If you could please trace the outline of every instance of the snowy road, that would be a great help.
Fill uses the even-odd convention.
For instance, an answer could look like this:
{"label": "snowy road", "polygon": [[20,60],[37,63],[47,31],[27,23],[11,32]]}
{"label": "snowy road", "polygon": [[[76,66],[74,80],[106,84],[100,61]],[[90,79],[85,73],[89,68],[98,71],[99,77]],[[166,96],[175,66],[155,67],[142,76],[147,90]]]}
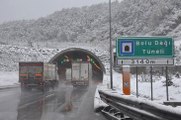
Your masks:
{"label": "snowy road", "polygon": [[61,109],[64,108],[65,99],[64,97],[66,93],[66,91],[59,91],[62,89],[58,89],[53,92],[47,94],[49,94],[50,95],[41,94],[43,93],[35,91],[27,92],[21,92],[20,88],[16,88],[4,90],[0,90],[0,119],[3,120],[107,120],[101,114],[95,113],[94,112],[94,107],[93,109],[94,103],[94,95],[96,87],[94,86],[91,87],[87,89],[73,89],[72,96],[72,110],[68,112],[67,112]]}

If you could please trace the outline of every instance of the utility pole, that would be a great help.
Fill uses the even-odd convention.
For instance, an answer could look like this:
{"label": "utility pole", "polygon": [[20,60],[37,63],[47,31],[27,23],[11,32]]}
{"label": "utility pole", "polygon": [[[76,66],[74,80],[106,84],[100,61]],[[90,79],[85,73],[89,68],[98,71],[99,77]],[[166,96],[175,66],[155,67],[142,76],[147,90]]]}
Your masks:
{"label": "utility pole", "polygon": [[109,25],[110,31],[109,35],[110,39],[110,81],[111,89],[113,89],[113,81],[112,68],[112,60],[113,62],[112,57],[112,32],[111,19],[112,19],[111,16],[111,0],[109,0]]}

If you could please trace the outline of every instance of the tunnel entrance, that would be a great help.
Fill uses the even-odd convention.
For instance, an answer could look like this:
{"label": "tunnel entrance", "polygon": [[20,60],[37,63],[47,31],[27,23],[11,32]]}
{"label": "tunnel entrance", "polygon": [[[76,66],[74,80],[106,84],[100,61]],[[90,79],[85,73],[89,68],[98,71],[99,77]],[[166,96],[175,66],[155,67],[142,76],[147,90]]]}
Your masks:
{"label": "tunnel entrance", "polygon": [[53,63],[57,65],[58,68],[58,72],[59,80],[65,80],[67,75],[67,71],[71,69],[72,69],[72,64],[75,63],[85,63],[89,64],[89,66],[91,65],[92,82],[97,83],[98,83],[102,82],[103,78],[103,74],[105,73],[105,69],[104,66],[97,56],[91,52],[87,50],[78,48],[70,48],[65,50],[64,50],[59,53],[52,58],[49,62],[49,63]]}

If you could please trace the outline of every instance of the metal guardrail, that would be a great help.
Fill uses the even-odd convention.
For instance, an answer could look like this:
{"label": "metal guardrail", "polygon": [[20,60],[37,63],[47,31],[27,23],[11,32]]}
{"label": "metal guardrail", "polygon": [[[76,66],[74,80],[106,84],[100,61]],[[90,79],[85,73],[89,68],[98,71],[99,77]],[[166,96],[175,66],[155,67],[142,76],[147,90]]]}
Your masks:
{"label": "metal guardrail", "polygon": [[134,120],[130,118],[131,117],[126,116],[118,110],[114,108],[110,107],[112,106],[109,106],[105,107],[102,111],[103,115],[109,120]]}
{"label": "metal guardrail", "polygon": [[162,103],[165,105],[169,105],[173,107],[181,106],[181,102],[177,101],[167,101]]}
{"label": "metal guardrail", "polygon": [[122,113],[126,115],[135,120],[181,120],[181,112],[178,111],[178,109],[173,108],[163,105],[162,105],[148,101],[141,100],[137,98],[126,96],[121,96],[114,92],[114,93],[109,92],[111,91],[105,91],[99,90],[99,93],[101,98],[104,102],[120,111]]}

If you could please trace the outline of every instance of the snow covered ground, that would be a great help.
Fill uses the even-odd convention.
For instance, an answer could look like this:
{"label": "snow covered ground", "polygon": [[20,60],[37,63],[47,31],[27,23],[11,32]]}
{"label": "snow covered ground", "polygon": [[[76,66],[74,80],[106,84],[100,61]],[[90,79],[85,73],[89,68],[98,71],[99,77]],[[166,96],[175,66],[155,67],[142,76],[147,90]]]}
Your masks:
{"label": "snow covered ground", "polygon": [[10,86],[14,86],[19,84],[18,81],[18,72],[0,72],[0,88]]}
{"label": "snow covered ground", "polygon": [[[154,78],[156,79],[154,83],[153,81],[153,99],[156,101],[161,101],[159,102],[166,101],[166,88],[165,84],[166,78],[163,76],[159,77],[161,78]],[[169,95],[169,100],[172,101],[181,101],[181,78],[177,78],[173,76],[172,75],[172,79],[173,85],[168,87]],[[140,97],[142,97],[150,99],[151,89],[151,83],[149,82],[140,82],[138,83],[139,89],[138,89]],[[132,76],[131,89],[132,93],[136,93],[136,81],[135,83],[136,79],[135,76]]]}
{"label": "snow covered ground", "polygon": [[[154,82],[153,83],[153,96],[154,102],[155,102],[163,104],[164,101],[166,101],[166,87],[164,86],[165,78],[166,77],[163,76],[159,77],[153,77],[153,81],[156,81]],[[174,76],[172,76],[173,85],[168,87],[169,93],[169,100],[172,101],[180,101],[181,103],[181,78],[177,78]],[[98,90],[108,90],[110,87],[110,79],[109,75],[106,75],[105,74],[103,83],[100,85],[98,85],[97,90],[95,96],[95,103],[94,108],[96,109],[101,106],[106,106],[100,99],[100,97],[98,93]],[[142,99],[150,100],[151,98],[151,83],[149,82],[140,82],[140,80],[138,84],[139,88],[139,98]],[[115,72],[113,72],[113,86],[114,88],[120,95],[123,94],[122,91],[122,74]],[[136,97],[136,77],[137,76],[133,75],[131,77],[131,94]],[[140,75],[138,78],[139,80],[143,78]],[[149,79],[149,76],[147,76],[147,79]],[[177,107],[180,108],[181,108],[181,107]]]}

